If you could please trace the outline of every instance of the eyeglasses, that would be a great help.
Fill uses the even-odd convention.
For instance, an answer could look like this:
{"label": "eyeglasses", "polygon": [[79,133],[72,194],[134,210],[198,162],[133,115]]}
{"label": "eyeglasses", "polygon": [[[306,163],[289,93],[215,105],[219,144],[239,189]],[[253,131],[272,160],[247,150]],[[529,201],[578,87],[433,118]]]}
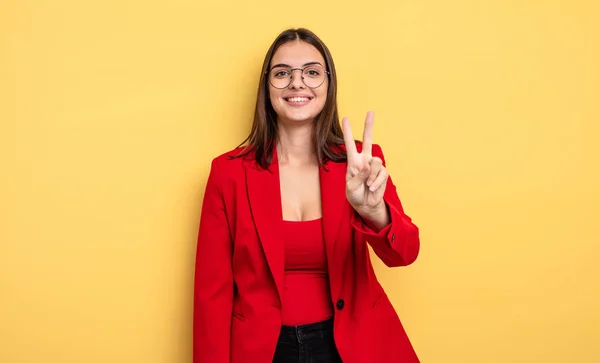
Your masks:
{"label": "eyeglasses", "polygon": [[281,89],[287,88],[291,84],[293,76],[293,72],[297,70],[301,70],[301,79],[306,86],[310,88],[318,88],[324,83],[326,76],[330,74],[330,72],[325,70],[321,65],[316,64],[314,65],[310,65],[303,68],[276,67],[267,72],[268,74],[269,82],[274,88]]}

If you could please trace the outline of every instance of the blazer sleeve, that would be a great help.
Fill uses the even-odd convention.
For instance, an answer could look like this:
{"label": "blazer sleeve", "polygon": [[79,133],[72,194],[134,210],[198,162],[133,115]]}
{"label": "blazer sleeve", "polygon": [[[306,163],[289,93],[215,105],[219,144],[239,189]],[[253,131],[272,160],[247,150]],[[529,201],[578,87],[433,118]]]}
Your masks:
{"label": "blazer sleeve", "polygon": [[223,185],[216,158],[212,163],[202,205],[196,253],[194,285],[193,328],[193,363],[230,363],[230,340],[234,285],[232,269],[232,254],[233,248],[227,219],[222,187]]}
{"label": "blazer sleeve", "polygon": [[[420,248],[419,228],[414,224],[409,216],[405,214],[395,186],[390,176],[387,181],[386,188],[383,198],[389,211],[391,219],[391,223],[379,231],[374,230],[355,212],[353,213],[352,222],[353,227],[357,233],[365,239],[371,246],[376,255],[389,267],[405,266],[414,262],[418,255]],[[384,167],[386,165],[383,153],[379,145],[374,144],[372,149],[373,155],[382,159]]]}

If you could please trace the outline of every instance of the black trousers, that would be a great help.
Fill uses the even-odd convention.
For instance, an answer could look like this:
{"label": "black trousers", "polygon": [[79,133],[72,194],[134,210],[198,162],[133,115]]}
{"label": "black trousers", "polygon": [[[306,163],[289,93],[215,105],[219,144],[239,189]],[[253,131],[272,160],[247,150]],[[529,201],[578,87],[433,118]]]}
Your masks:
{"label": "black trousers", "polygon": [[333,318],[322,322],[297,326],[282,326],[274,358],[273,363],[342,363],[334,342],[333,329]]}

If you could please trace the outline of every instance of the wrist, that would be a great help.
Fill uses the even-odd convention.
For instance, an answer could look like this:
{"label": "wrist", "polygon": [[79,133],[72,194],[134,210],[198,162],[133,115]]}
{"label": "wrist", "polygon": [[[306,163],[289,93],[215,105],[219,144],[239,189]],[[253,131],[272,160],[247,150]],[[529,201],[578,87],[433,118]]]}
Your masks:
{"label": "wrist", "polygon": [[358,213],[361,217],[366,223],[369,227],[378,232],[385,227],[391,223],[391,219],[388,208],[385,202],[382,202],[379,206],[367,211],[358,211]]}

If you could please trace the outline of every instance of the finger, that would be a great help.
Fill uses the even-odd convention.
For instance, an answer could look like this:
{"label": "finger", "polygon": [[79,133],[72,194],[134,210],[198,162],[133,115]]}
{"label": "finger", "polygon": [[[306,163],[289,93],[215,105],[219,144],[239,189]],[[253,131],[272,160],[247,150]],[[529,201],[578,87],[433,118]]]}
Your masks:
{"label": "finger", "polygon": [[363,145],[362,152],[364,155],[371,156],[372,142],[373,131],[374,117],[374,111],[369,111],[366,116],[364,129],[363,134]]}
{"label": "finger", "polygon": [[344,117],[342,121],[342,127],[344,139],[345,147],[346,145],[346,150],[348,157],[353,156],[358,154],[356,147],[356,144],[352,134],[350,123],[348,119],[349,118]]}
{"label": "finger", "polygon": [[370,165],[366,165],[355,175],[348,175],[346,185],[349,192],[354,192],[364,185],[367,179],[370,174]]}
{"label": "finger", "polygon": [[373,183],[378,175],[383,166],[383,163],[381,159],[377,157],[373,157],[370,162],[371,170],[370,175],[366,183],[370,187]]}
{"label": "finger", "polygon": [[385,189],[389,175],[386,168],[382,167],[379,172],[377,176],[373,182],[369,187],[369,191],[376,193],[382,193]]}

